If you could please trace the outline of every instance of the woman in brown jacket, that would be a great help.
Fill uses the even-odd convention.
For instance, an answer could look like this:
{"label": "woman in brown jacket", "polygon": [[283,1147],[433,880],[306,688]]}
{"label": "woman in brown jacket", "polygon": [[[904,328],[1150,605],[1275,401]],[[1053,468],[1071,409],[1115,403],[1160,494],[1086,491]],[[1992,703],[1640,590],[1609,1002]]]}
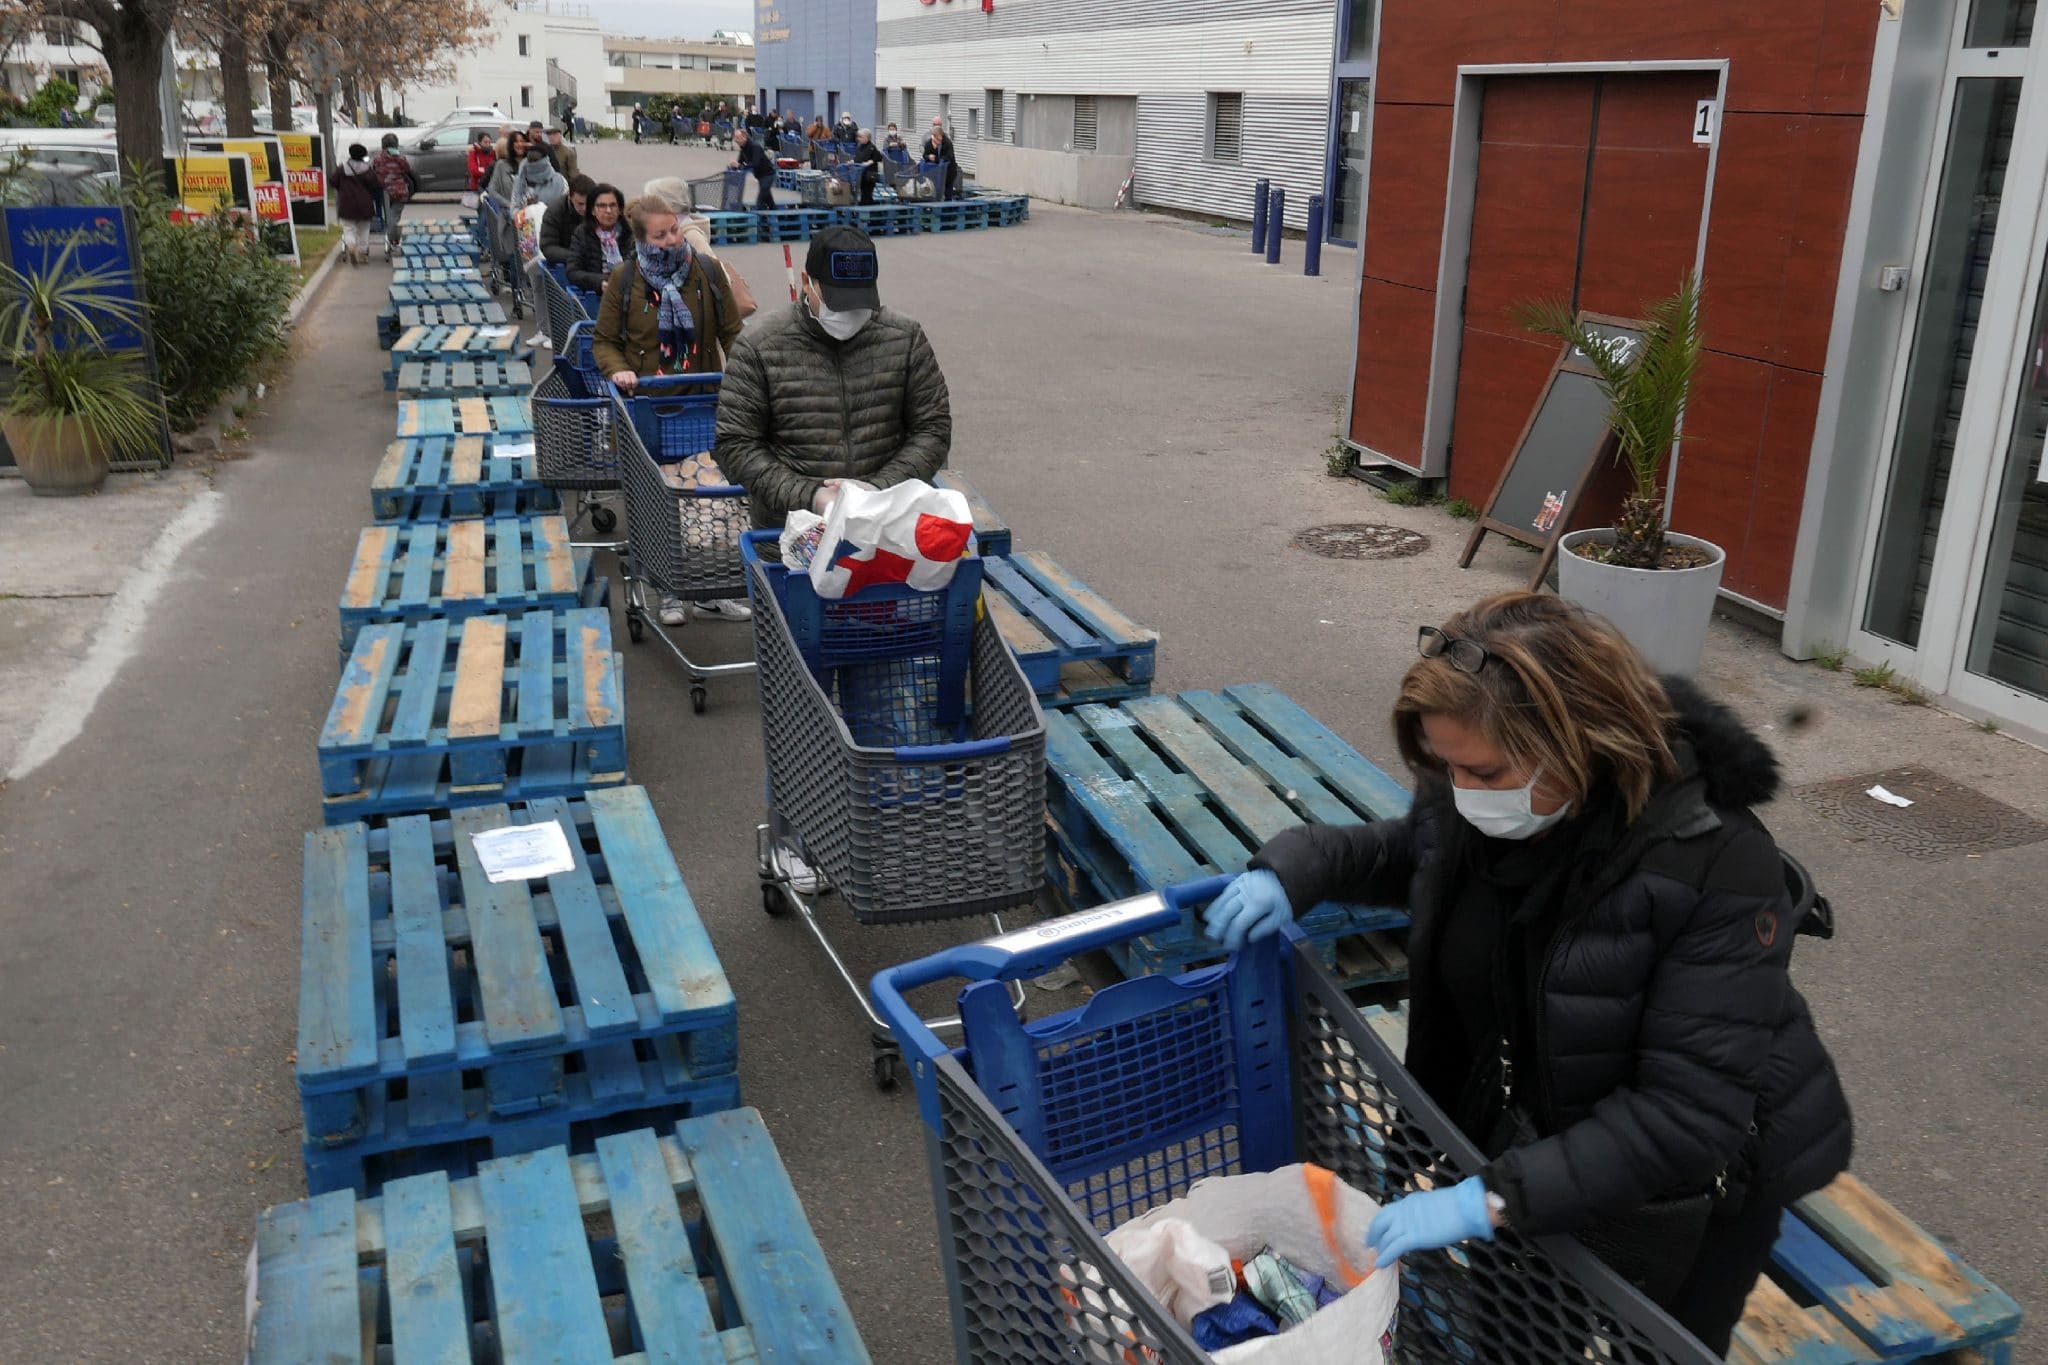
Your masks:
{"label": "woman in brown jacket", "polygon": [[[627,204],[626,216],[635,240],[606,282],[592,339],[593,357],[601,372],[630,399],[643,377],[720,372],[728,349],[741,333],[742,319],[717,261],[696,250],[685,235],[682,218],[662,199],[644,195]],[[664,478],[678,488],[725,483],[706,451],[663,467]],[[745,621],[752,613],[738,601],[698,602],[700,614]],[[662,625],[682,625],[688,619],[682,601],[664,597],[658,615]]]}

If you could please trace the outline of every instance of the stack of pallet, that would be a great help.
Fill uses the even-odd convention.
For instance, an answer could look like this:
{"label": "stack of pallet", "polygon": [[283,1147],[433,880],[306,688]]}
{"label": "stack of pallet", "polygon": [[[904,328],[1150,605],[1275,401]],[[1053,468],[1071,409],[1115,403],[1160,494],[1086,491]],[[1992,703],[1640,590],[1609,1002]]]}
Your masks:
{"label": "stack of pallet", "polygon": [[339,601],[341,678],[317,744],[326,826],[305,836],[297,1056],[309,1199],[264,1213],[253,1260],[249,1358],[260,1365],[331,1359],[613,1360],[868,1359],[758,1114],[739,1108],[737,1004],[644,789],[627,785],[622,658],[612,649],[607,585],[533,473],[529,393],[471,393],[459,369],[487,351],[500,368],[526,367],[493,301],[417,295],[424,288],[455,293],[479,277],[477,245],[458,225],[417,224],[404,240],[388,318],[421,306],[477,309],[471,321],[406,321],[392,344],[400,416]]}

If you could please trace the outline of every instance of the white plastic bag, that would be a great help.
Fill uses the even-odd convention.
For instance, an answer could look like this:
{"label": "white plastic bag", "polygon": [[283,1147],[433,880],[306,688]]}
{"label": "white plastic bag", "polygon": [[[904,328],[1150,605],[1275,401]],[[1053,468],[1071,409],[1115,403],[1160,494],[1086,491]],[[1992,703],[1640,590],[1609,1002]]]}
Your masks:
{"label": "white plastic bag", "polygon": [[1305,1322],[1275,1337],[1254,1339],[1216,1352],[1212,1358],[1221,1365],[1387,1365],[1400,1290],[1398,1265],[1366,1274],[1370,1258],[1363,1237],[1380,1205],[1319,1166],[1295,1164],[1270,1172],[1207,1179],[1196,1183],[1187,1194],[1122,1225],[1106,1238],[1113,1251],[1146,1235],[1156,1224],[1178,1219],[1240,1261],[1270,1247],[1303,1271],[1320,1276],[1344,1294]]}
{"label": "white plastic bag", "polygon": [[1229,1302],[1236,1290],[1230,1252],[1194,1229],[1184,1218],[1164,1217],[1155,1220],[1135,1221],[1110,1233],[1106,1243],[1183,1326],[1207,1309]]}
{"label": "white plastic bag", "polygon": [[[834,600],[876,584],[901,583],[920,591],[936,591],[951,582],[956,562],[969,550],[973,519],[964,495],[954,490],[937,488],[916,479],[881,490],[853,483],[843,484],[826,514],[824,530],[808,572],[818,596]],[[835,563],[843,547],[855,551],[847,562]]]}

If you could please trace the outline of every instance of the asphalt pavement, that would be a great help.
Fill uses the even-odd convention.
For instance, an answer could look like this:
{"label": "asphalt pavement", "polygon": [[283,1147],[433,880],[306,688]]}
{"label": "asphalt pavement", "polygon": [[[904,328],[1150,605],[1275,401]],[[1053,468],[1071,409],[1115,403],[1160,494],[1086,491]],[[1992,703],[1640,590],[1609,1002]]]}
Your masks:
{"label": "asphalt pavement", "polygon": [[[0,793],[0,1226],[0,1356],[10,1361],[201,1361],[239,1356],[244,1263],[258,1209],[303,1194],[293,1082],[301,834],[320,823],[312,742],[335,687],[336,599],[392,422],[372,320],[384,297],[380,266],[340,272],[305,319],[293,374],[249,420],[248,456],[218,468],[204,527],[147,567],[152,596],[94,661],[104,687],[71,737]],[[1323,472],[1349,376],[1355,258],[1333,249],[1319,279],[1256,262],[1244,238],[1153,215],[1101,215],[1038,204],[1022,227],[880,242],[883,298],[925,323],[953,391],[955,463],[1008,518],[1020,548],[1041,548],[1161,636],[1157,691],[1273,682],[1393,772],[1386,711],[1420,623],[1527,576],[1527,555],[1491,542],[1468,572],[1454,567],[1467,527],[1435,509],[1391,506],[1365,485]],[[2039,887],[2048,881],[2048,843],[1929,863],[1865,839],[1796,800],[1765,813],[1836,901],[1842,936],[1800,948],[1797,972],[1846,1075],[1859,1122],[1858,1170],[2028,1307],[2043,1304],[2041,1037],[2048,1036]],[[764,1114],[876,1361],[904,1365],[951,1359],[922,1134],[911,1097],[872,1089],[866,1025],[799,924],[763,916],[752,863],[760,781],[759,708],[750,682],[714,682],[708,714],[691,715],[683,674],[651,643],[626,647],[631,777],[647,787],[740,1001],[743,1095]],[[2048,754],[1781,658],[1766,639],[1719,623],[1702,677],[1777,742],[1795,784],[1920,762],[2039,818],[2048,818]],[[1302,527],[1357,521],[1395,524],[1431,538],[1416,557],[1368,563],[1320,559],[1290,545]],[[586,147],[583,166],[632,190],[649,175],[715,171],[715,154],[607,142]],[[838,938],[859,977],[964,934],[960,925],[862,930],[846,924]],[[779,246],[727,252],[768,308],[787,297]],[[715,660],[747,653],[747,628],[697,621],[685,642]],[[135,554],[99,560],[110,616],[137,587]],[[80,662],[22,694],[13,711],[62,707]],[[0,540],[17,524],[0,502]]]}

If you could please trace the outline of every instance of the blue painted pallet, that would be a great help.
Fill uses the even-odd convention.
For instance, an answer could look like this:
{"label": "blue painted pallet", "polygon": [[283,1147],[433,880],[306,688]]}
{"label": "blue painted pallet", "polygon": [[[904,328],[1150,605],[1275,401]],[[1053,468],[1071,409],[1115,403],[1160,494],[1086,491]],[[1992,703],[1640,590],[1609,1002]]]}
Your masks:
{"label": "blue painted pallet", "polygon": [[[1268,838],[1303,822],[1352,823],[1399,815],[1409,804],[1408,792],[1286,696],[1267,684],[1252,684],[1217,692],[1192,692],[1046,711],[1049,875],[1056,896],[1079,908],[1222,872],[1237,872]],[[1138,939],[1112,955],[1129,975],[1142,975],[1216,957],[1191,913],[1178,929]],[[1406,911],[1358,905],[1325,905],[1299,916],[1299,923],[1321,945],[1351,935],[1405,928]]]}
{"label": "blue painted pallet", "polygon": [[1027,220],[1029,215],[1029,197],[1021,195],[986,196],[978,201],[987,206],[988,226],[995,227],[1017,225]]}
{"label": "blue painted pallet", "polygon": [[342,1191],[268,1209],[259,1216],[252,1267],[248,1365],[494,1360],[509,1365],[635,1361],[722,1365],[729,1361],[864,1365],[871,1359],[772,1142],[756,1111],[741,1109],[601,1138],[588,1155],[550,1149],[484,1162],[472,1179],[429,1174],[392,1182],[373,1200]]}
{"label": "blue painted pallet", "polygon": [[749,211],[716,211],[701,215],[706,219],[713,246],[754,244],[759,240],[754,213]]}
{"label": "blue painted pallet", "polygon": [[798,176],[803,172],[798,168],[778,168],[774,177],[774,188],[795,192],[798,188]]}
{"label": "blue painted pallet", "polygon": [[834,221],[850,224],[861,228],[872,237],[912,235],[918,231],[918,214],[912,205],[898,203],[879,203],[871,205],[841,206],[833,210]]}
{"label": "blue painted pallet", "polygon": [[380,313],[377,322],[379,345],[388,350],[407,329],[423,326],[501,326],[506,324],[506,314],[502,305],[495,302],[409,304],[393,306]]}
{"label": "blue painted pallet", "polygon": [[1864,1365],[1868,1362],[1942,1361],[1955,1365],[2008,1365],[2021,1321],[2020,1307],[1855,1177],[1846,1173],[1825,1189],[1803,1199],[1785,1213],[1770,1269],[1752,1293],[1727,1358],[1735,1365]]}
{"label": "blue painted pallet", "polygon": [[534,430],[529,402],[522,396],[402,399],[397,406],[396,436],[402,439],[433,436],[532,437]]}
{"label": "blue painted pallet", "polygon": [[973,230],[987,227],[989,222],[986,202],[975,200],[954,200],[918,203],[915,207],[918,218],[918,231],[923,233]]}
{"label": "blue painted pallet", "polygon": [[393,440],[373,477],[371,489],[372,513],[377,522],[456,520],[476,517],[552,513],[560,510],[560,493],[536,480],[532,456],[506,452],[515,443],[530,443],[530,436],[501,439],[481,436],[432,436]]}
{"label": "blue painted pallet", "polygon": [[451,621],[491,613],[515,617],[527,611],[600,606],[607,600],[609,577],[594,575],[591,555],[572,548],[568,524],[558,513],[535,516],[373,525],[362,530],[339,604],[341,658],[345,661],[361,629],[367,625],[441,617]]}
{"label": "blue painted pallet", "polygon": [[423,278],[422,272],[432,272],[450,278],[480,278],[478,258],[473,245],[463,250],[409,246],[403,247],[393,264],[392,282],[416,282]]}
{"label": "blue painted pallet", "polygon": [[814,233],[830,223],[833,217],[833,210],[822,208],[791,208],[757,212],[754,216],[757,226],[757,240],[766,243],[798,242],[807,241]]}
{"label": "blue painted pallet", "polygon": [[447,303],[487,303],[493,301],[489,289],[481,280],[472,277],[439,282],[395,283],[390,286],[390,301],[393,309],[416,304]]}
{"label": "blue painted pallet", "polygon": [[531,800],[624,783],[626,756],[622,661],[612,648],[610,617],[605,609],[528,612],[515,621],[495,615],[366,626],[356,638],[317,743],[325,823],[511,800]]}
{"label": "blue painted pallet", "polygon": [[933,479],[935,486],[959,492],[966,498],[973,521],[978,554],[983,557],[1004,556],[1011,552],[1012,537],[1010,529],[980,492],[955,470],[943,469]]}
{"label": "blue painted pallet", "polygon": [[408,361],[455,361],[465,359],[511,361],[529,361],[531,353],[515,327],[509,324],[486,326],[461,324],[452,326],[439,325],[408,328],[393,342],[385,380],[387,389],[395,388],[398,371]]}
{"label": "blue painted pallet", "polygon": [[475,259],[465,259],[433,264],[427,263],[427,258],[415,257],[402,257],[393,267],[389,281],[394,289],[410,287],[452,285],[482,282]]}
{"label": "blue painted pallet", "polygon": [[394,389],[404,397],[483,397],[530,394],[533,387],[532,367],[524,360],[461,359],[455,360],[408,361],[400,364],[395,375]]}
{"label": "blue painted pallet", "polygon": [[1041,551],[983,560],[986,607],[1044,706],[1062,706],[1135,697],[1149,694],[1155,671],[1157,633],[1133,623],[1092,589],[1062,569]]}
{"label": "blue painted pallet", "polygon": [[[296,1073],[306,1128],[305,1155],[314,1190],[355,1183],[351,1171],[395,1148],[467,1144],[505,1122],[546,1121],[560,1126],[677,1102],[679,1089],[702,1100],[725,1092],[695,1086],[734,1074],[738,1065],[736,1001],[643,788],[619,787],[565,799],[393,818],[378,829],[359,823],[311,832],[305,839],[300,1005]],[[542,880],[490,883],[471,837],[504,826],[549,825],[563,830],[575,867]],[[689,1078],[677,1086],[643,1057]]]}

